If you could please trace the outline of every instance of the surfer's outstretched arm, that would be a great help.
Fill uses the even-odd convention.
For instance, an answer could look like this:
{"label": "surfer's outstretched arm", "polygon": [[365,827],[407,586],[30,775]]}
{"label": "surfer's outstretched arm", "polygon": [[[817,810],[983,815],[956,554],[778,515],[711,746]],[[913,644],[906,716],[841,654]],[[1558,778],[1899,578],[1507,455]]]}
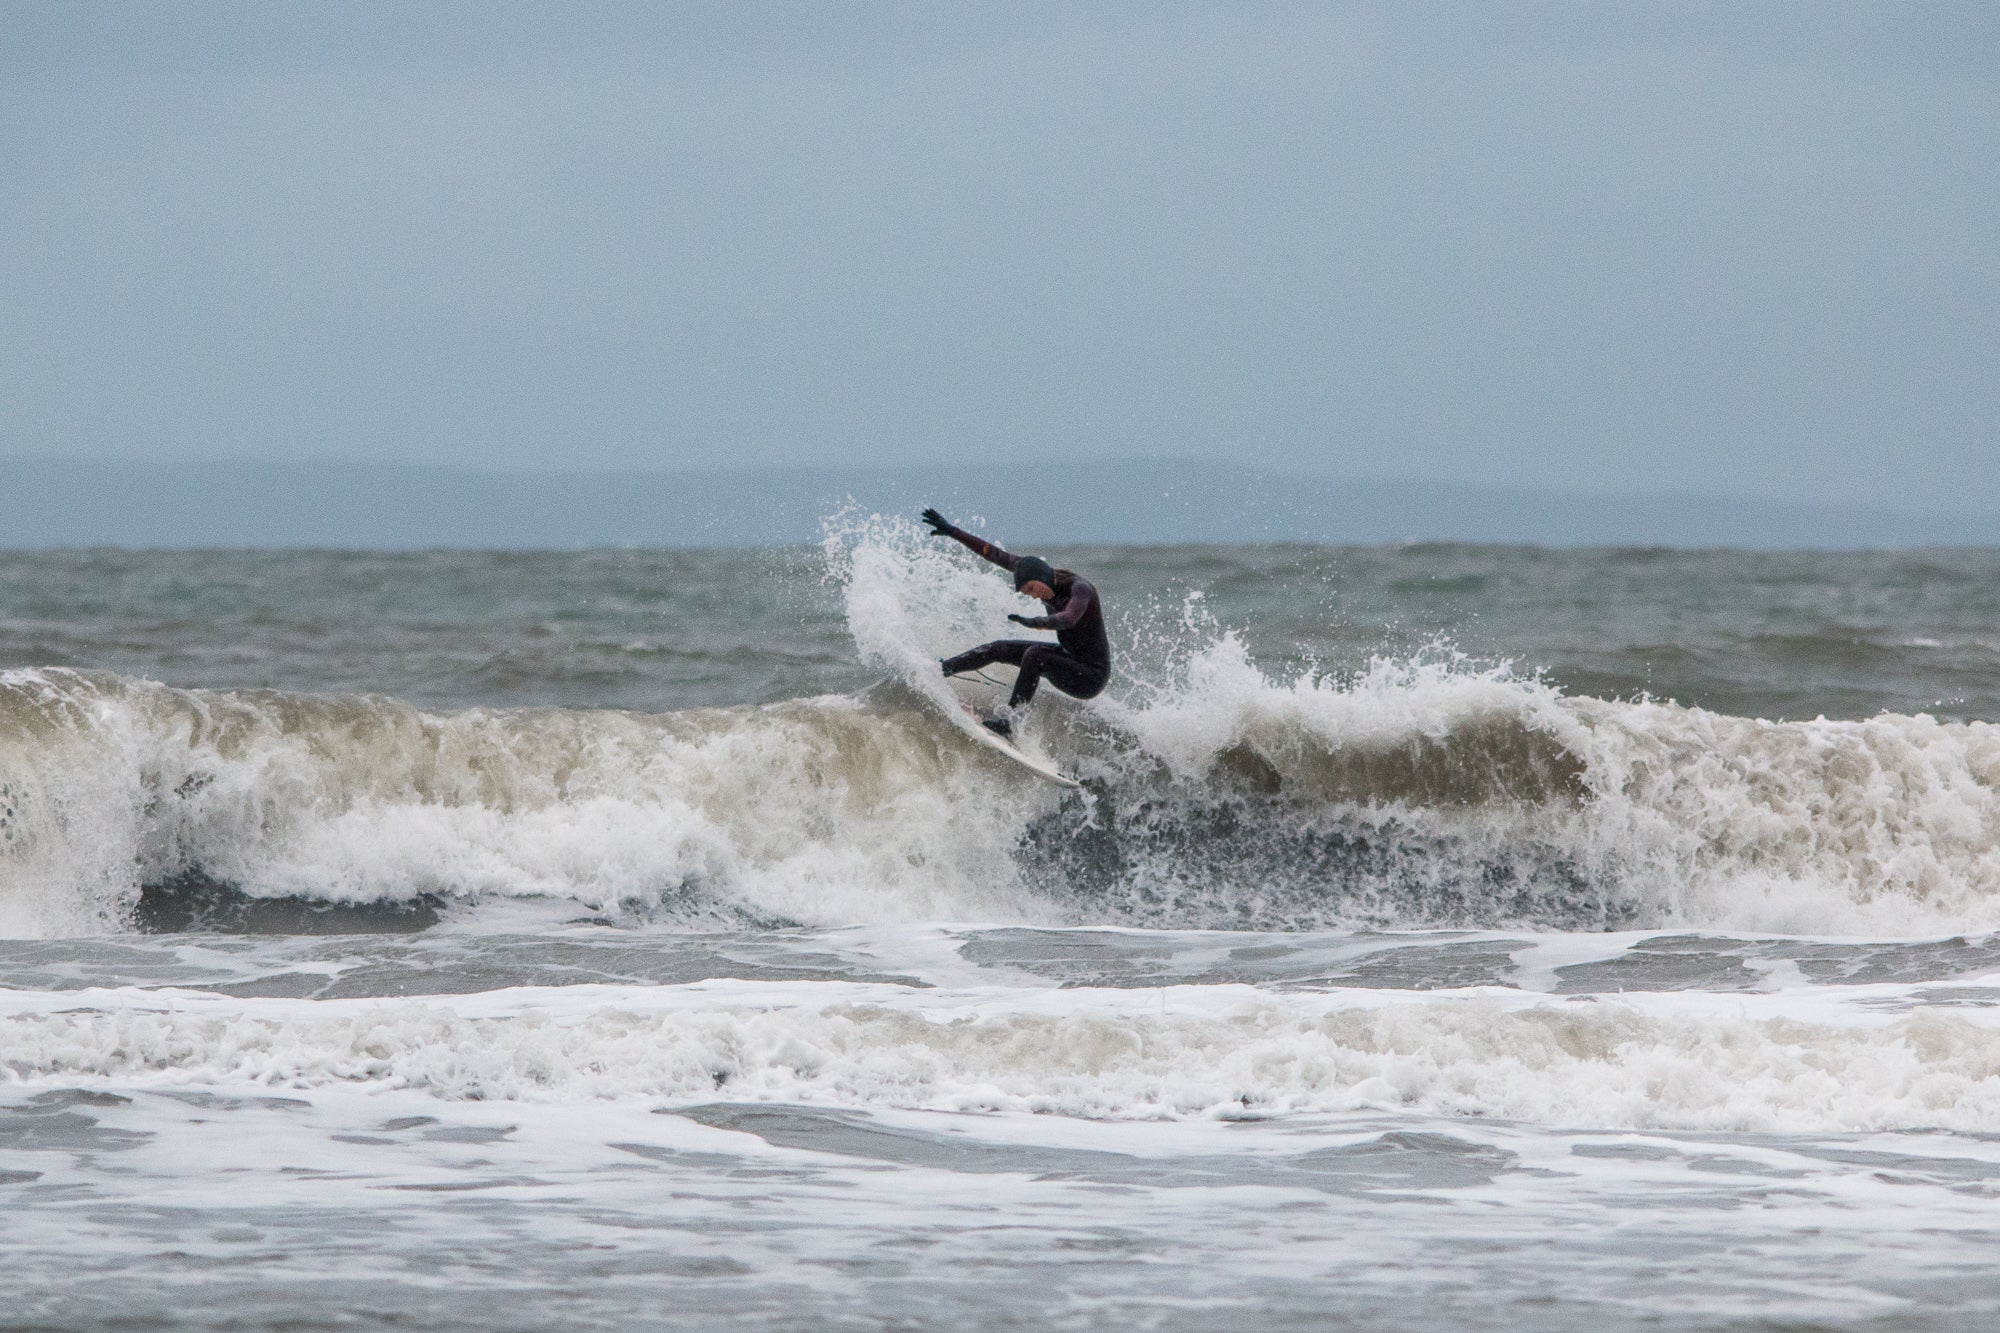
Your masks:
{"label": "surfer's outstretched arm", "polygon": [[968,532],[949,522],[934,508],[927,508],[920,517],[930,526],[933,534],[952,538],[988,561],[1010,572],[1014,570],[1019,558],[995,544]]}

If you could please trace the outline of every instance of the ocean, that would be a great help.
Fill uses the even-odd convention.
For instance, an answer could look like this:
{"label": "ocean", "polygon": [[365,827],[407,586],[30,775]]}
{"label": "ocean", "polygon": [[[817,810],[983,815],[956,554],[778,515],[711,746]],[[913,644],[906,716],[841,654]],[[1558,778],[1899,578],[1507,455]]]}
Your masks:
{"label": "ocean", "polygon": [[1068,547],[1048,552],[1102,589],[1119,666],[1107,694],[1083,705],[1044,691],[1027,729],[1083,788],[1041,783],[945,722],[937,658],[1002,632],[1018,601],[998,573],[897,518],[843,515],[818,549],[569,552],[72,551],[0,553],[0,1325],[6,1329],[804,1329],[1912,1330],[1992,1326],[2000,1310],[2000,551],[1785,553],[1448,546]]}

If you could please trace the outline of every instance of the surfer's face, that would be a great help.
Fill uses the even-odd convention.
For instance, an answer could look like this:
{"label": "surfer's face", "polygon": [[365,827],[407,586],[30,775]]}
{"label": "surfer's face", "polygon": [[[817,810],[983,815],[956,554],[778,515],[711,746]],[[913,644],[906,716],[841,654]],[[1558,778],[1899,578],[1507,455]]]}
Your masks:
{"label": "surfer's face", "polygon": [[1019,587],[1018,591],[1036,600],[1047,602],[1053,598],[1054,592],[1050,585],[1038,580],[1030,580]]}

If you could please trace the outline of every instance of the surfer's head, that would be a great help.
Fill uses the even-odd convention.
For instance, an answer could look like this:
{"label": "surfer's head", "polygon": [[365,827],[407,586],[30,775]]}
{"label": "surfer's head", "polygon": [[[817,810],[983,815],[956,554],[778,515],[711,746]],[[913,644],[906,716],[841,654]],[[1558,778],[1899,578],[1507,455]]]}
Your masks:
{"label": "surfer's head", "polygon": [[1040,583],[1052,596],[1055,577],[1054,567],[1046,560],[1037,556],[1030,555],[1017,558],[1013,571],[1015,591],[1026,592],[1030,583]]}

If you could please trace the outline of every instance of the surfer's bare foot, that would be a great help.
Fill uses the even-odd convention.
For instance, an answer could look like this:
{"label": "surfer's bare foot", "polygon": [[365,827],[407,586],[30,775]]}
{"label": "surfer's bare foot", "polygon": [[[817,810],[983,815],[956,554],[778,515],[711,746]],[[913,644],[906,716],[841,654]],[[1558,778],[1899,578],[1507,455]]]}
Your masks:
{"label": "surfer's bare foot", "polygon": [[981,719],[984,726],[1003,738],[1012,739],[1012,724],[1010,720],[1004,717]]}

